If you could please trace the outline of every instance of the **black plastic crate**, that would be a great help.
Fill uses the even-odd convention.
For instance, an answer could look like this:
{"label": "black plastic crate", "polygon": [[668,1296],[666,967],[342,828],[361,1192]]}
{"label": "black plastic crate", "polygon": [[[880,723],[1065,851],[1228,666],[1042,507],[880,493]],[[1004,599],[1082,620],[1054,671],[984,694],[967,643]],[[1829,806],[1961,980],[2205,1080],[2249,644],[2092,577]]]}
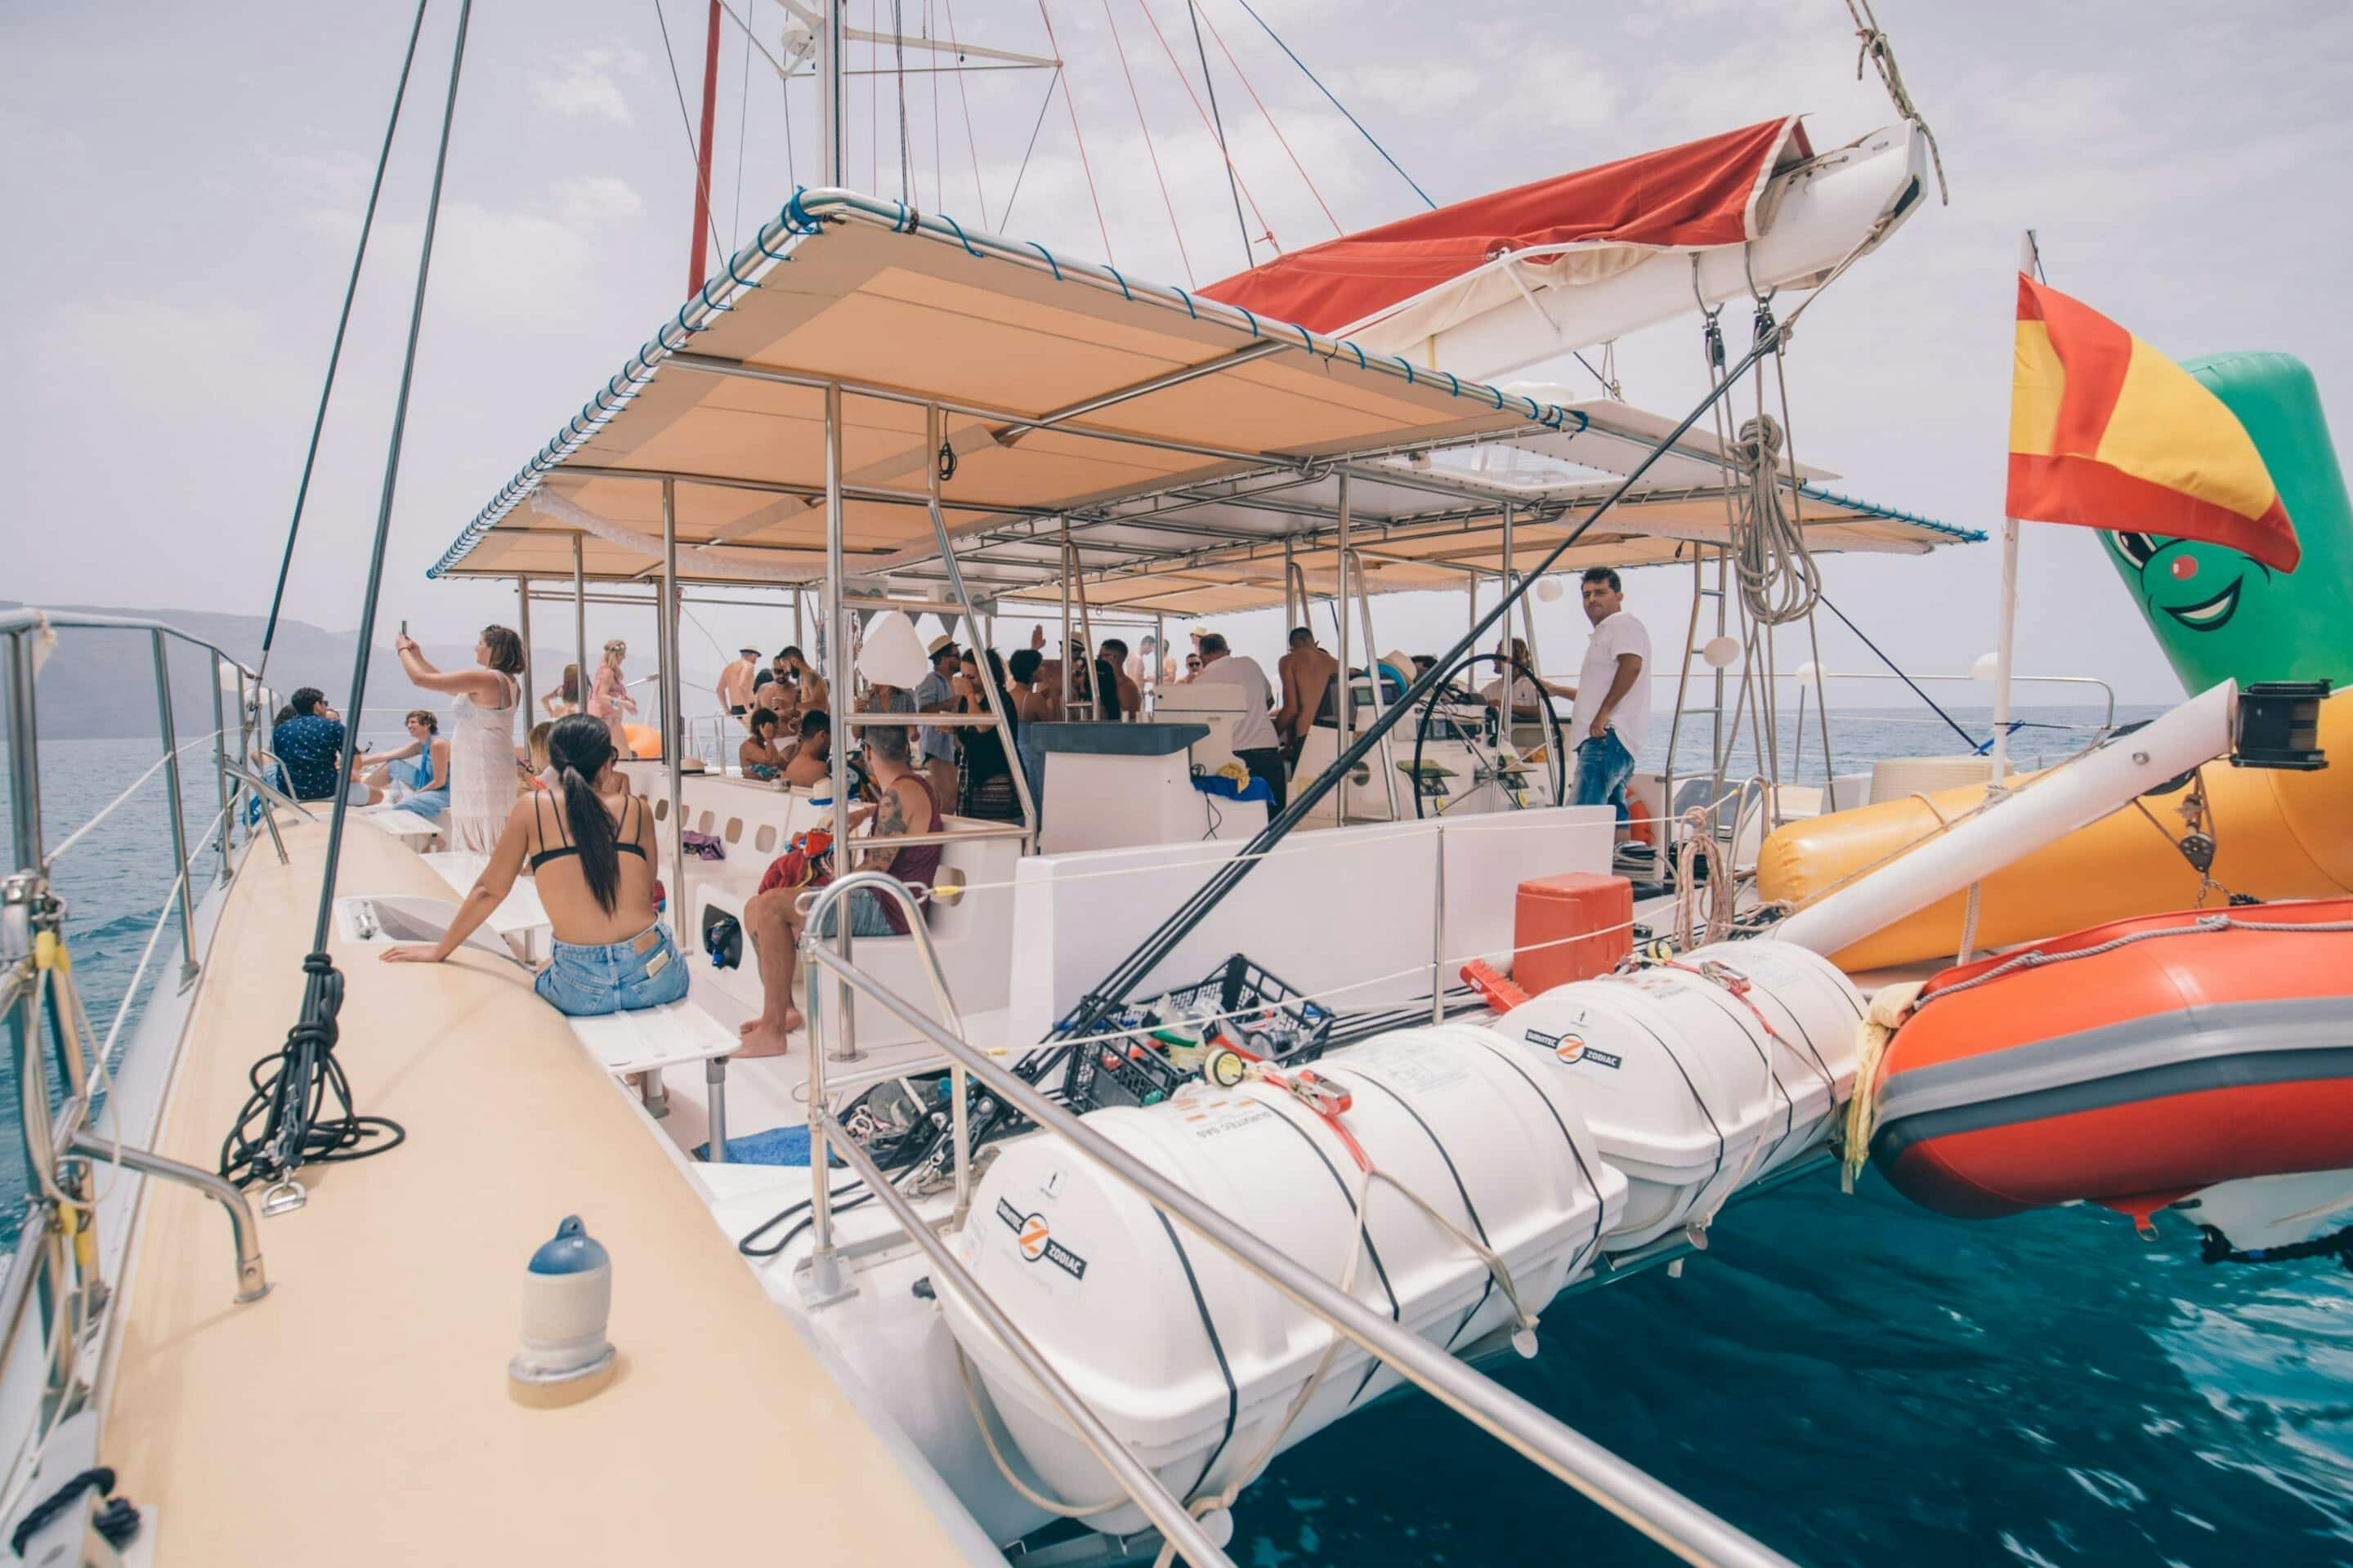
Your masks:
{"label": "black plastic crate", "polygon": [[1216,1019],[1211,1046],[1221,1040],[1259,1059],[1282,1065],[1317,1058],[1327,1047],[1335,1019],[1331,1010],[1311,1001],[1242,954],[1235,954],[1198,983],[1171,988],[1147,1005],[1125,1009],[1102,1037],[1070,1042],[1061,1078],[1062,1099],[1079,1111],[1114,1106],[1155,1104],[1172,1096],[1183,1084],[1199,1076],[1198,1068],[1180,1066],[1145,1033],[1174,1020],[1159,1009],[1164,997],[1181,1015],[1210,1015]]}

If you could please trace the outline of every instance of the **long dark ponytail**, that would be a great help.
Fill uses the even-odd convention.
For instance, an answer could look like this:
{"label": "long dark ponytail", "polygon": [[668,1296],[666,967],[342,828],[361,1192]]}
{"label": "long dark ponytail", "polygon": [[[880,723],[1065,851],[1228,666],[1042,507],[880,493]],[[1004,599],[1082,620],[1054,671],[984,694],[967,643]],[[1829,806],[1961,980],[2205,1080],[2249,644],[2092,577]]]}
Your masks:
{"label": "long dark ponytail", "polygon": [[548,734],[548,756],[558,773],[563,797],[564,816],[591,894],[608,914],[617,909],[619,888],[617,831],[595,788],[595,781],[614,760],[615,749],[609,730],[602,720],[575,713],[556,721]]}

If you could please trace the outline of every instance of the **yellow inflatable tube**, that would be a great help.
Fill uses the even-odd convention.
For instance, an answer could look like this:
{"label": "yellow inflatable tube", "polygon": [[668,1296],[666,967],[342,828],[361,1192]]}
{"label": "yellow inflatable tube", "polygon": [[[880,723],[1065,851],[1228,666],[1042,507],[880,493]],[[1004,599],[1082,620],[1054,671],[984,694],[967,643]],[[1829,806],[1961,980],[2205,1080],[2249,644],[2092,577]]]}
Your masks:
{"label": "yellow inflatable tube", "polygon": [[[2328,698],[2321,709],[2320,737],[2331,765],[2315,772],[2241,769],[2218,761],[2203,770],[2217,853],[2211,875],[2230,890],[2269,900],[2353,893],[2353,688]],[[1995,873],[1983,881],[1976,942],[1981,949],[2025,942],[2119,919],[2191,907],[2197,900],[2200,879],[2172,843],[2183,831],[2180,792],[2143,799],[2163,831],[2130,805]],[[1757,881],[1760,895],[1804,907],[1874,862],[1890,859],[1883,872],[1901,876],[1899,854],[1982,802],[1984,788],[1973,785],[1856,808],[1785,826],[1767,837],[1760,851]],[[1953,954],[1959,945],[1967,896],[1956,894],[1831,956],[1852,973]]]}

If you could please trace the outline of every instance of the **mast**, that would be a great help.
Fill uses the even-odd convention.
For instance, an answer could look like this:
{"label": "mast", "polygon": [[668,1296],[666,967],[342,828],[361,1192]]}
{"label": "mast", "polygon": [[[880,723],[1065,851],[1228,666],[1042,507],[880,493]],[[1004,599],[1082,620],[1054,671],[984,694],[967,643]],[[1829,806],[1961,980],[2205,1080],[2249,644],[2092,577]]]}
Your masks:
{"label": "mast", "polygon": [[817,61],[820,79],[821,159],[819,183],[829,187],[840,187],[846,184],[844,171],[846,155],[843,114],[843,54],[844,30],[841,0],[825,0]]}
{"label": "mast", "polygon": [[707,278],[706,235],[711,226],[710,199],[715,116],[715,89],[721,41],[722,0],[709,0],[693,211],[693,225],[691,237],[689,297],[701,292]]}

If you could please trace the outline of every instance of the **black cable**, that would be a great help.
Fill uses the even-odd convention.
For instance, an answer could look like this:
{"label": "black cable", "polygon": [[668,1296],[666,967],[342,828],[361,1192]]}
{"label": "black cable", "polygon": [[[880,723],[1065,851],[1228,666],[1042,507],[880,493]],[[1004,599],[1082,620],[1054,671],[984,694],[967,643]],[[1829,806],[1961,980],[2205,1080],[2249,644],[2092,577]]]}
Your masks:
{"label": "black cable", "polygon": [[1224,160],[1238,225],[1245,247],[1245,271],[1256,265],[1247,222],[1244,220],[1236,175],[1214,92],[1214,84],[1203,41],[1197,0],[1187,0],[1187,10],[1200,59],[1210,113],[1221,155]]}
{"label": "black cable", "polygon": [[419,0],[364,213],[360,236],[331,349],[330,358],[309,442],[279,572],[261,642],[258,674],[265,674],[321,441],[396,132],[429,0]]}
{"label": "black cable", "polygon": [[[250,1074],[256,1095],[269,1102],[266,1147],[240,1147],[251,1108],[229,1135],[224,1149],[223,1175],[237,1168],[238,1181],[288,1179],[306,1158],[356,1158],[397,1147],[406,1133],[396,1122],[353,1114],[347,1080],[332,1058],[343,981],[328,956],[337,873],[350,809],[348,781],[353,777],[375,628],[455,111],[473,0],[460,0],[448,85],[375,526],[356,646],[337,793],[332,806],[311,950],[302,962],[306,983],[302,1010],[280,1052],[257,1063]],[[342,1115],[315,1128],[312,1120],[332,1088],[345,1107]],[[378,1130],[393,1134],[389,1142],[361,1152],[357,1141]],[[265,1088],[264,1078],[273,1061],[278,1067]]]}
{"label": "black cable", "polygon": [[1980,742],[1965,729],[1899,667],[1824,595],[1819,600],[1893,672],[1958,734],[1975,752],[1981,751],[1988,742]]}
{"label": "black cable", "polygon": [[[1507,618],[1514,606],[1598,521],[1604,517],[1780,339],[1787,327],[1782,322],[1746,352],[1736,364],[1624,476],[1615,489],[1565,533],[1538,565],[1510,586],[1494,607],[1415,680],[1398,702],[1384,709],[1373,723],[1254,837],[1247,843],[1065,1016],[1050,1038],[1063,1042],[1097,1033],[1135,988],[1216,906],[1260,865],[1271,850],[1363,761],[1404,716],[1418,708],[1453,666]],[[1548,524],[1557,517],[1533,520]]]}

